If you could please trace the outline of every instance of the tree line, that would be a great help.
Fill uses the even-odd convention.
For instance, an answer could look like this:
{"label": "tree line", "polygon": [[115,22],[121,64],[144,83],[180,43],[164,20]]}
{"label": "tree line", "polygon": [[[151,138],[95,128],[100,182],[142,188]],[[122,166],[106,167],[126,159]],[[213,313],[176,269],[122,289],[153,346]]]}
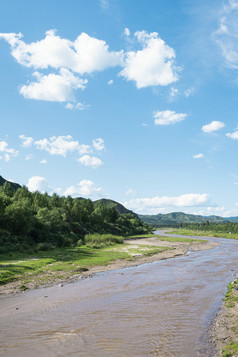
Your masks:
{"label": "tree line", "polygon": [[209,231],[213,231],[219,233],[238,233],[238,223],[233,222],[221,223],[215,223],[209,222],[209,220],[205,221],[207,222],[201,223],[181,223],[180,226],[181,228],[185,228],[193,230]]}
{"label": "tree line", "polygon": [[4,253],[12,251],[41,250],[74,245],[83,243],[85,235],[94,233],[103,234],[112,234],[118,236],[127,236],[148,233],[153,229],[131,214],[120,214],[115,207],[108,207],[99,202],[95,204],[89,199],[66,197],[59,196],[55,193],[51,196],[46,193],[34,192],[30,192],[25,185],[15,191],[7,181],[0,188],[0,253]]}

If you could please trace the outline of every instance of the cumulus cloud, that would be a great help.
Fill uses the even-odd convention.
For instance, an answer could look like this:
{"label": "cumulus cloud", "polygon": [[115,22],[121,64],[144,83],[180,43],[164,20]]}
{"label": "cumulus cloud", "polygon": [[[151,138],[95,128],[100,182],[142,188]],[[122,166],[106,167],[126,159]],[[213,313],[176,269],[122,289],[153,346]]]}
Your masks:
{"label": "cumulus cloud", "polygon": [[103,166],[103,164],[102,160],[96,157],[88,155],[85,155],[81,157],[78,159],[78,163],[79,162],[84,165],[96,169],[102,166]]}
{"label": "cumulus cloud", "polygon": [[219,47],[224,58],[227,66],[231,68],[238,68],[238,44],[237,40],[238,34],[237,20],[238,14],[238,2],[234,0],[229,0],[224,6],[220,16],[219,27],[216,32],[213,33],[213,38]]}
{"label": "cumulus cloud", "polygon": [[18,151],[12,148],[10,148],[8,147],[8,143],[5,141],[0,141],[0,153],[4,156],[0,156],[0,159],[4,159],[6,162],[10,161],[11,157],[14,157],[18,155]]}
{"label": "cumulus cloud", "polygon": [[[175,54],[174,50],[163,41],[156,32],[150,33],[143,31],[135,32],[134,37],[143,49],[127,52],[123,50],[115,51],[110,50],[108,44],[104,41],[91,36],[86,33],[82,33],[73,41],[64,38],[57,35],[55,30],[48,30],[43,39],[29,43],[24,42],[22,33],[0,33],[0,38],[8,42],[11,48],[11,54],[18,63],[33,70],[33,76],[35,79],[20,87],[19,91],[25,98],[38,100],[62,102],[66,102],[65,109],[77,109],[82,110],[86,107],[80,103],[76,105],[75,91],[79,89],[84,89],[88,80],[82,77],[98,71],[103,71],[109,68],[118,66],[122,68],[118,75],[129,81],[135,81],[137,88],[141,88],[151,86],[165,86],[178,80],[177,71],[179,69],[174,66]],[[131,34],[127,27],[124,33],[127,37]],[[105,0],[101,0],[101,4],[105,4],[104,7],[109,3]],[[111,85],[114,81],[110,80],[107,84]]]}
{"label": "cumulus cloud", "polygon": [[163,197],[158,196],[150,198],[144,198],[134,199],[124,202],[124,205],[128,208],[137,212],[142,212],[160,210],[166,207],[173,208],[177,209],[183,207],[193,207],[202,206],[207,204],[209,200],[209,195],[204,193],[205,194],[196,194],[192,193],[190,194],[186,194],[179,196],[172,197],[166,196],[161,196]]}
{"label": "cumulus cloud", "polygon": [[49,139],[45,138],[34,142],[34,143],[39,150],[44,150],[48,152],[52,155],[60,155],[65,157],[66,156],[68,152],[78,151],[80,153],[84,153],[88,150],[89,146],[84,145],[80,145],[78,141],[77,140],[73,140],[72,136],[68,135],[66,136],[57,136],[59,137],[54,136]]}
{"label": "cumulus cloud", "polygon": [[48,191],[49,189],[49,187],[45,178],[43,177],[38,176],[34,176],[29,179],[27,184],[26,186],[28,187],[29,191],[33,192],[38,191],[43,193]]}
{"label": "cumulus cloud", "polygon": [[100,187],[96,187],[94,183],[92,181],[88,180],[82,180],[76,185],[74,185],[69,187],[65,190],[64,195],[67,196],[69,195],[73,197],[84,196],[89,196],[93,194],[94,193],[100,192],[102,190]]}
{"label": "cumulus cloud", "polygon": [[96,138],[98,139],[93,140],[93,146],[97,151],[101,151],[105,149],[104,142],[105,141],[101,138]]}
{"label": "cumulus cloud", "polygon": [[199,159],[204,157],[205,156],[201,153],[193,155],[194,160],[195,159]]}
{"label": "cumulus cloud", "polygon": [[[50,30],[46,32],[44,39],[27,44],[23,39],[23,35],[14,33],[0,33],[0,38],[5,40],[11,45],[11,54],[18,63],[26,67],[41,70],[51,70],[51,73],[43,74],[39,72],[34,72],[33,75],[37,80],[20,87],[20,92],[25,98],[32,99],[61,102],[70,101],[75,101],[74,92],[77,89],[84,89],[88,81],[79,77],[97,71],[102,71],[110,67],[121,65],[123,64],[124,51],[115,52],[110,50],[106,42],[90,36],[86,33],[82,33],[73,41],[57,36],[55,30]],[[53,73],[51,69],[59,71],[59,73]]]}
{"label": "cumulus cloud", "polygon": [[183,121],[187,116],[187,114],[181,113],[177,113],[173,111],[167,110],[163,111],[157,111],[153,113],[154,121],[155,124],[158,125],[169,125],[174,124],[178,122]]}
{"label": "cumulus cloud", "polygon": [[112,79],[107,82],[109,86],[113,84],[114,82]]}
{"label": "cumulus cloud", "polygon": [[221,129],[226,125],[222,122],[218,121],[212,121],[211,123],[206,125],[202,126],[202,131],[206,133],[210,133]]}
{"label": "cumulus cloud", "polygon": [[20,87],[20,92],[25,98],[39,100],[60,102],[71,101],[75,101],[74,94],[74,90],[79,89],[84,89],[87,82],[87,80],[83,80],[73,75],[73,73],[63,67],[58,75],[53,73],[47,75],[43,75],[38,72],[34,72],[32,76],[36,77],[37,81],[29,83],[28,85],[24,85]]}
{"label": "cumulus cloud", "polygon": [[232,133],[227,133],[226,136],[234,140],[238,140],[238,131],[236,131]]}
{"label": "cumulus cloud", "polygon": [[20,135],[19,137],[22,142],[22,147],[27,148],[31,147],[34,140],[32,137],[28,137],[24,135]]}
{"label": "cumulus cloud", "polygon": [[50,67],[56,69],[66,68],[67,69],[82,75],[86,73],[91,73],[95,71],[99,71],[121,64],[123,59],[123,52],[116,52],[110,51],[108,46],[105,41],[94,38],[85,33],[82,33],[73,41],[57,36],[55,30],[48,30],[44,39],[28,44],[22,40],[22,34],[14,34],[0,33],[0,38],[5,39],[10,44],[12,51],[12,55],[18,63],[27,67],[31,67],[37,69],[47,69]]}
{"label": "cumulus cloud", "polygon": [[178,80],[177,71],[176,67],[174,66],[175,52],[172,48],[165,44],[165,43],[156,32],[148,33],[145,31],[139,31],[134,34],[136,39],[142,46],[142,50],[127,52],[125,56],[124,67],[120,74],[122,76],[127,80],[135,81],[137,89],[150,86],[165,86]]}
{"label": "cumulus cloud", "polygon": [[47,164],[47,160],[46,159],[42,159],[40,162],[40,164]]}

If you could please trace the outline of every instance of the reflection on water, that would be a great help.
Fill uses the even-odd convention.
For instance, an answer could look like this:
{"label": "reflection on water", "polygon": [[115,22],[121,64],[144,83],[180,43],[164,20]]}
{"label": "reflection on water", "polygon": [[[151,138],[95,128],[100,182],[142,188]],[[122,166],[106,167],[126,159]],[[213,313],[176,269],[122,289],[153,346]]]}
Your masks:
{"label": "reflection on water", "polygon": [[91,357],[165,356],[202,357],[216,356],[216,352],[206,339],[208,326],[218,307],[226,290],[226,286],[233,277],[234,271],[238,272],[236,253],[238,242],[234,241],[219,240],[223,245],[212,250],[191,253],[187,256],[143,265],[122,270],[99,274],[91,279],[86,279],[74,284],[38,290],[0,300],[0,355],[5,357],[12,356],[73,356]]}

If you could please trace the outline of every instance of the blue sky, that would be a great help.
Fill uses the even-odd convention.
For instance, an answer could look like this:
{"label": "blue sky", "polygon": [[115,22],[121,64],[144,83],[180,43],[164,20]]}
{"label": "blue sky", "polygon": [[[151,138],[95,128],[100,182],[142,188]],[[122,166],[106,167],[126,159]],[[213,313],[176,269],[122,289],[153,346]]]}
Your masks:
{"label": "blue sky", "polygon": [[207,215],[215,214],[225,216],[238,215],[238,170],[237,166],[238,140],[238,28],[237,24],[238,0],[215,1],[161,0],[91,0],[45,1],[35,2],[28,0],[9,0],[0,2],[0,94],[1,98],[0,115],[1,120],[0,143],[0,173],[5,178],[28,186],[31,191],[37,190],[66,195],[89,197],[94,200],[105,197],[118,201],[138,213],[156,214],[177,211]]}

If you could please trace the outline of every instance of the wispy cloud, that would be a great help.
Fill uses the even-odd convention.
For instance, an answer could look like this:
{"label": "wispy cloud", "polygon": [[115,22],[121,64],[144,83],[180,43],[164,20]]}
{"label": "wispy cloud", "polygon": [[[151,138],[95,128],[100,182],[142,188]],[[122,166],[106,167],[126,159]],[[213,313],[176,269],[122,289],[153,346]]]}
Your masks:
{"label": "wispy cloud", "polygon": [[204,157],[205,156],[201,153],[193,155],[193,158],[196,159],[200,159]]}
{"label": "wispy cloud", "polygon": [[237,43],[238,31],[237,21],[238,15],[238,2],[235,0],[230,0],[225,2],[222,13],[221,13],[219,21],[219,28],[214,32],[212,37],[219,47],[223,56],[225,60],[226,65],[231,68],[238,68],[238,41]]}
{"label": "wispy cloud", "polygon": [[208,205],[210,199],[209,195],[204,193],[202,194],[189,193],[191,194],[186,194],[179,196],[169,197],[171,196],[157,196],[150,198],[140,198],[134,199],[124,202],[124,205],[128,208],[133,210],[136,212],[154,212],[157,210],[158,212],[167,207],[171,209],[177,209],[183,207],[183,208],[190,207],[199,207]]}

